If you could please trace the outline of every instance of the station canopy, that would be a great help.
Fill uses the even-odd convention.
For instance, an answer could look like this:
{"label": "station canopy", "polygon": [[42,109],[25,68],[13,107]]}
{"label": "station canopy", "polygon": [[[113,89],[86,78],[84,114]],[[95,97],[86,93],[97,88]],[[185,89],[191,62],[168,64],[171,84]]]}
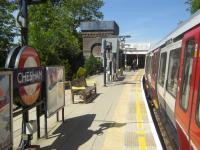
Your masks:
{"label": "station canopy", "polygon": [[149,44],[151,43],[126,43],[123,49],[122,49],[124,54],[128,54],[143,55],[141,54],[146,55],[148,51],[149,50],[151,45]]}

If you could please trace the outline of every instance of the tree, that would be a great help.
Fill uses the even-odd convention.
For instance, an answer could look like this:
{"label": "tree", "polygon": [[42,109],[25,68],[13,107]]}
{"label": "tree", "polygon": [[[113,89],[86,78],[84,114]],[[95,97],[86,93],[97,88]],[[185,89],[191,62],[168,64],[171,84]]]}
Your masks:
{"label": "tree", "polygon": [[100,61],[92,55],[89,57],[90,58],[86,60],[84,66],[87,71],[88,76],[89,75],[93,75],[97,73],[99,71],[101,71],[102,65]]}
{"label": "tree", "polygon": [[103,19],[103,15],[100,9],[103,5],[104,4],[102,0],[65,0],[63,3],[65,11],[67,9],[69,10],[69,14],[71,21],[71,25],[70,23],[71,30],[75,31],[78,26],[79,28],[80,22],[85,21],[89,21],[94,20]]}
{"label": "tree", "polygon": [[193,14],[200,9],[200,0],[187,0],[186,2],[189,6],[188,10],[192,13],[190,14]]}
{"label": "tree", "polygon": [[4,49],[11,45],[14,39],[15,35],[15,20],[13,16],[13,13],[16,8],[16,5],[14,3],[7,0],[0,0],[0,49]]}
{"label": "tree", "polygon": [[29,7],[29,45],[35,47],[39,52],[43,65],[64,65],[66,68],[66,75],[67,79],[71,78],[73,74],[75,74],[78,68],[84,64],[84,60],[82,55],[81,46],[81,37],[80,33],[76,30],[79,26],[81,21],[85,21],[102,19],[103,15],[100,11],[100,9],[103,4],[103,0],[64,0],[60,1],[59,5],[52,5],[51,1],[48,0],[47,3],[39,5],[34,5]]}

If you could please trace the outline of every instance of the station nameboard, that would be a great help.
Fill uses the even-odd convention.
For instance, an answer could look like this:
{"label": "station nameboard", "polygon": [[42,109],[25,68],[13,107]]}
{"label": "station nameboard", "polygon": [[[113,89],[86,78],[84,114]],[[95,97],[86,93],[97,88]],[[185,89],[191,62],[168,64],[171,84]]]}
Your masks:
{"label": "station nameboard", "polygon": [[[42,67],[35,67],[33,68],[15,69],[14,68],[13,77],[14,89],[15,93],[17,92],[16,96],[17,95],[19,96],[20,100],[20,103],[27,106],[30,105],[34,104],[37,100],[39,96],[41,87],[41,83],[43,82],[44,78],[44,68]],[[19,99],[15,99],[18,104]]]}
{"label": "station nameboard", "polygon": [[8,71],[0,71],[0,149],[2,150],[6,150],[11,148],[13,144],[13,140],[12,123],[12,89],[12,73]]}
{"label": "station nameboard", "polygon": [[13,75],[15,80],[14,81],[14,88],[18,88],[24,86],[36,83],[41,82],[44,80],[44,68],[42,67],[33,67],[35,68],[30,68],[18,69],[14,69],[14,73]]}
{"label": "station nameboard", "polygon": [[35,104],[36,102],[39,98],[42,87],[43,73],[40,63],[40,59],[38,54],[36,50],[32,47],[26,46],[22,47],[20,47],[10,51],[6,61],[6,67],[9,68],[13,68],[14,70],[14,75],[13,79],[14,83],[14,96],[15,94],[14,102],[19,105],[22,106],[29,106]]}

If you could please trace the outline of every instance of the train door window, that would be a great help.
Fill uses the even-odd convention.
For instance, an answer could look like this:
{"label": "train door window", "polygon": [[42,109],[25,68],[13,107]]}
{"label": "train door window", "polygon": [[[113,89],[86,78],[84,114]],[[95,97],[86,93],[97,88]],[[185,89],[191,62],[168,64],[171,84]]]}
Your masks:
{"label": "train door window", "polygon": [[152,68],[153,56],[150,56],[150,64],[149,62],[150,66],[150,76],[152,76]]}
{"label": "train door window", "polygon": [[148,56],[148,65],[147,63],[148,69],[148,74],[150,70],[150,56]]}
{"label": "train door window", "polygon": [[146,70],[148,74],[149,72],[149,55],[147,55],[146,64]]}
{"label": "train door window", "polygon": [[[199,126],[200,126],[200,88],[199,86],[198,93],[198,103],[197,101],[198,105],[197,103],[196,115],[196,119]],[[200,85],[200,84],[199,83],[199,85]]]}
{"label": "train door window", "polygon": [[150,72],[150,66],[151,68],[150,63],[151,57],[149,55],[148,62],[148,75]]}
{"label": "train door window", "polygon": [[159,79],[158,80],[161,86],[164,86],[165,75],[166,65],[167,53],[165,53],[167,52],[163,53],[162,52],[160,61],[159,74]]}
{"label": "train door window", "polygon": [[154,53],[153,58],[153,66],[152,70],[153,68],[152,75],[155,80],[156,67],[156,54],[158,53]]}
{"label": "train door window", "polygon": [[181,93],[180,100],[180,104],[183,110],[184,109],[186,111],[188,106],[189,96],[190,91],[191,77],[192,73],[193,59],[195,47],[195,42],[193,37],[192,39],[191,39],[186,42],[186,46],[184,52],[184,62],[182,76],[182,81],[180,95]]}
{"label": "train door window", "polygon": [[174,49],[176,50],[172,50],[170,53],[169,62],[168,72],[167,81],[166,87],[167,91],[173,95],[175,97],[177,89],[178,83],[178,78],[179,68],[179,64],[180,50],[182,49]]}

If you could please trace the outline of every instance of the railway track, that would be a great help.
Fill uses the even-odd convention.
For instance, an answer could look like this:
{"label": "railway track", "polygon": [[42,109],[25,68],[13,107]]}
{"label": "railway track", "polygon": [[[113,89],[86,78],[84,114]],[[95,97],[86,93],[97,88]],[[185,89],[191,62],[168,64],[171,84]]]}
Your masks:
{"label": "railway track", "polygon": [[164,142],[162,142],[163,148],[164,149],[169,150],[173,150],[178,149],[178,147],[175,142],[171,139],[172,135],[171,136],[169,132],[168,134],[168,132],[165,126],[164,127],[164,123],[161,119],[161,117],[159,113],[154,107],[150,106],[150,107],[152,113],[154,124],[156,124],[156,128],[160,138],[163,140],[160,140]]}
{"label": "railway track", "polygon": [[[151,102],[151,99],[149,98],[145,95],[147,100],[148,104],[151,114],[153,121],[159,137],[163,148],[165,150],[174,150],[179,149],[177,144],[171,139],[172,135],[168,132],[166,126],[165,128],[164,123],[161,119],[161,117],[158,111],[153,105]],[[144,88],[144,85],[143,86]]]}

